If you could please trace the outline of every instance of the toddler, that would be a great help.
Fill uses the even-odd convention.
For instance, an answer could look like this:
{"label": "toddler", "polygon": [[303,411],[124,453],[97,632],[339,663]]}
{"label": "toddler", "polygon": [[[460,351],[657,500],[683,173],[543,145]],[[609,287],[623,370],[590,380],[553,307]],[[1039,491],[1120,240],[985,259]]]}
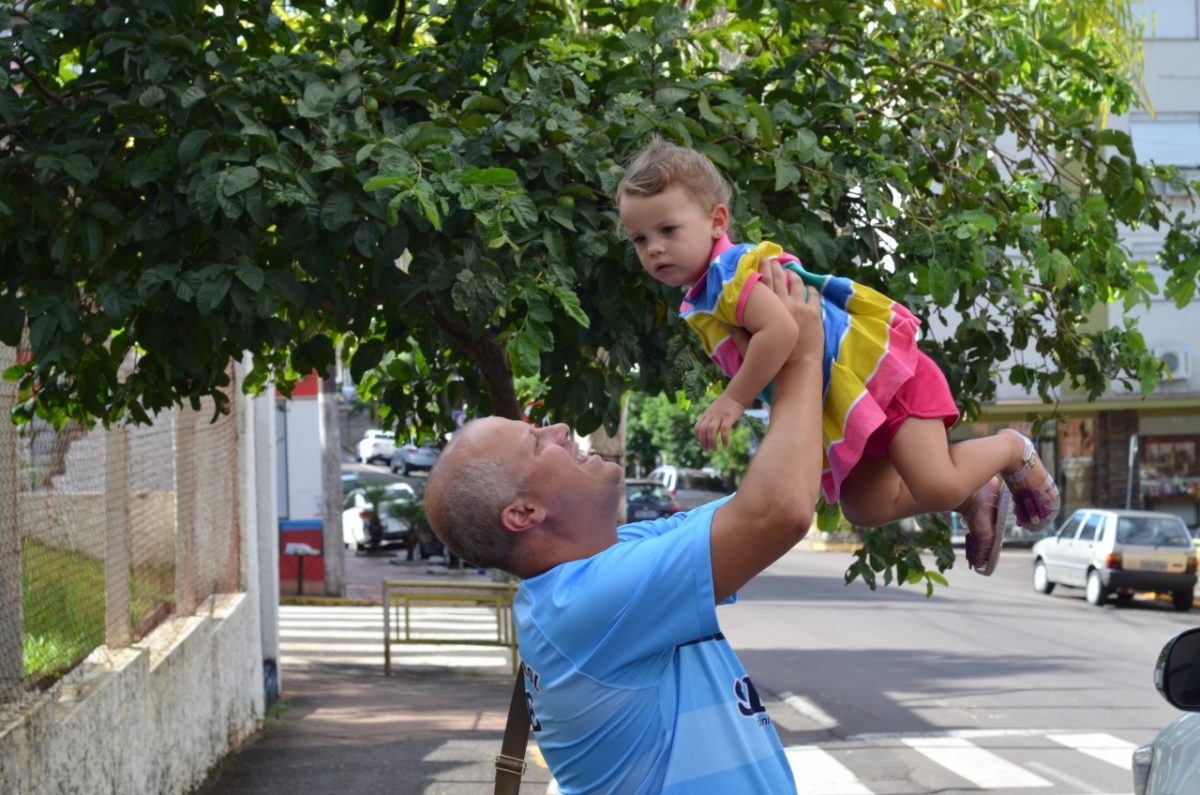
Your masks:
{"label": "toddler", "polygon": [[729,237],[731,188],[704,154],[656,138],[632,158],[615,196],[620,220],[644,270],[660,282],[687,289],[679,313],[700,337],[706,352],[729,378],[726,388],[698,420],[695,433],[705,450],[728,443],[730,429],[755,396],[770,401],[770,383],[788,355],[799,333],[782,300],[759,282],[762,265],[775,259],[821,295],[825,333],[823,375],[823,494],[829,503],[839,503],[847,520],[859,526],[876,526],[924,512],[958,511],[967,523],[966,557],[972,569],[989,576],[997,564],[1010,505],[1020,526],[1037,531],[1052,523],[1059,506],[1058,490],[1029,439],[1012,429],[951,445],[946,434],[960,416],[943,373],[916,345],[917,320],[908,309],[874,290],[842,277],[815,275],[804,270],[797,259],[773,243],[733,244]]}

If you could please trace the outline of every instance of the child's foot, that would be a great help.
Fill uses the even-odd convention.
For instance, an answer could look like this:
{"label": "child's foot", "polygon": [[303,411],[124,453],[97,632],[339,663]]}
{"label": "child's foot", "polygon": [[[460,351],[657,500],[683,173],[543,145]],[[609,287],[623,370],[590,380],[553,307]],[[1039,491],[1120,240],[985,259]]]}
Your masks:
{"label": "child's foot", "polygon": [[1060,505],[1060,497],[1058,488],[1039,457],[1031,440],[1013,429],[1003,429],[1023,440],[1024,448],[1021,466],[1014,472],[1002,473],[1005,482],[1012,493],[1017,525],[1032,531],[1039,531],[1050,526],[1058,513]]}
{"label": "child's foot", "polygon": [[994,571],[998,562],[1011,503],[1011,494],[999,477],[994,477],[975,492],[969,500],[971,504],[962,512],[968,531],[965,541],[965,552],[968,564],[976,572],[984,576],[990,576]]}

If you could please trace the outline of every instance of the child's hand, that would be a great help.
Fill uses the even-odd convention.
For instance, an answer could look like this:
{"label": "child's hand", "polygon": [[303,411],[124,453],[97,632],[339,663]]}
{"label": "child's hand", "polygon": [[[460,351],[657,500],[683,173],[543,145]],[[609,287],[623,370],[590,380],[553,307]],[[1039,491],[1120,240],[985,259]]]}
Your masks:
{"label": "child's hand", "polygon": [[716,450],[718,436],[722,441],[723,446],[728,448],[730,431],[744,411],[745,407],[733,399],[723,394],[714,401],[705,411],[697,423],[695,430],[696,436],[702,448],[709,451]]}

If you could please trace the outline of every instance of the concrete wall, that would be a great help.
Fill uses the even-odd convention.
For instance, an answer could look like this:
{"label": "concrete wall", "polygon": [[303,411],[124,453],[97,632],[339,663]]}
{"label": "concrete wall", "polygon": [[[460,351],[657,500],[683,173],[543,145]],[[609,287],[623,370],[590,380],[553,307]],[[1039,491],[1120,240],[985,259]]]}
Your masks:
{"label": "concrete wall", "polygon": [[217,596],[204,604],[200,615],[169,619],[142,642],[125,649],[98,648],[87,661],[45,693],[33,697],[4,717],[0,730],[0,792],[27,795],[88,795],[99,792],[162,794],[185,793],[203,781],[210,767],[259,727],[264,712],[257,604],[245,594]]}

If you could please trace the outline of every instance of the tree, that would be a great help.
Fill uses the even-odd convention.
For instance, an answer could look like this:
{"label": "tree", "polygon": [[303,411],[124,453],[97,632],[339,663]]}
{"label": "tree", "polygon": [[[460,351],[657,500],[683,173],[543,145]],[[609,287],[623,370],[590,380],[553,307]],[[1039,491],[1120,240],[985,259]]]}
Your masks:
{"label": "tree", "polygon": [[630,395],[627,447],[627,459],[645,469],[653,468],[660,456],[665,463],[692,468],[710,467],[718,471],[730,484],[739,481],[750,461],[750,442],[752,434],[757,433],[761,439],[762,428],[752,428],[750,420],[743,420],[732,430],[729,446],[720,445],[716,451],[704,452],[696,439],[693,427],[714,396],[710,392],[694,402],[681,392],[672,398],[664,394],[649,396],[637,392]]}
{"label": "tree", "polygon": [[[1144,301],[1157,289],[1145,266],[1119,244],[1120,228],[1149,225],[1164,232],[1165,290],[1180,303],[1193,296],[1200,267],[1196,229],[1157,195],[1153,180],[1174,175],[1137,160],[1127,135],[1095,125],[1104,107],[1122,113],[1136,98],[1115,36],[1079,35],[1071,3],[962,2],[869,4],[829,1],[697,3],[506,0],[442,3],[347,0],[205,4],[174,2],[37,0],[0,9],[0,121],[0,341],[14,345],[27,327],[30,356],[7,374],[21,383],[17,419],[140,420],[177,401],[222,396],[228,358],[254,353],[251,389],[329,367],[340,348],[364,394],[381,400],[387,422],[446,431],[454,407],[519,416],[513,376],[542,376],[548,409],[587,432],[601,423],[614,430],[625,388],[702,390],[713,375],[673,313],[679,297],[643,277],[617,230],[611,197],[625,158],[654,131],[705,151],[735,182],[735,218],[741,238],[777,240],[816,270],[850,273],[932,318],[951,308],[965,319],[944,339],[925,339],[969,414],[993,394],[993,366],[1030,343],[1057,367],[1016,367],[1011,378],[1046,398],[1069,386],[1097,396],[1114,377],[1153,386],[1159,368],[1134,326],[1090,331],[1086,318],[1103,301]],[[1127,10],[1128,3],[1096,0],[1088,6]]]}

